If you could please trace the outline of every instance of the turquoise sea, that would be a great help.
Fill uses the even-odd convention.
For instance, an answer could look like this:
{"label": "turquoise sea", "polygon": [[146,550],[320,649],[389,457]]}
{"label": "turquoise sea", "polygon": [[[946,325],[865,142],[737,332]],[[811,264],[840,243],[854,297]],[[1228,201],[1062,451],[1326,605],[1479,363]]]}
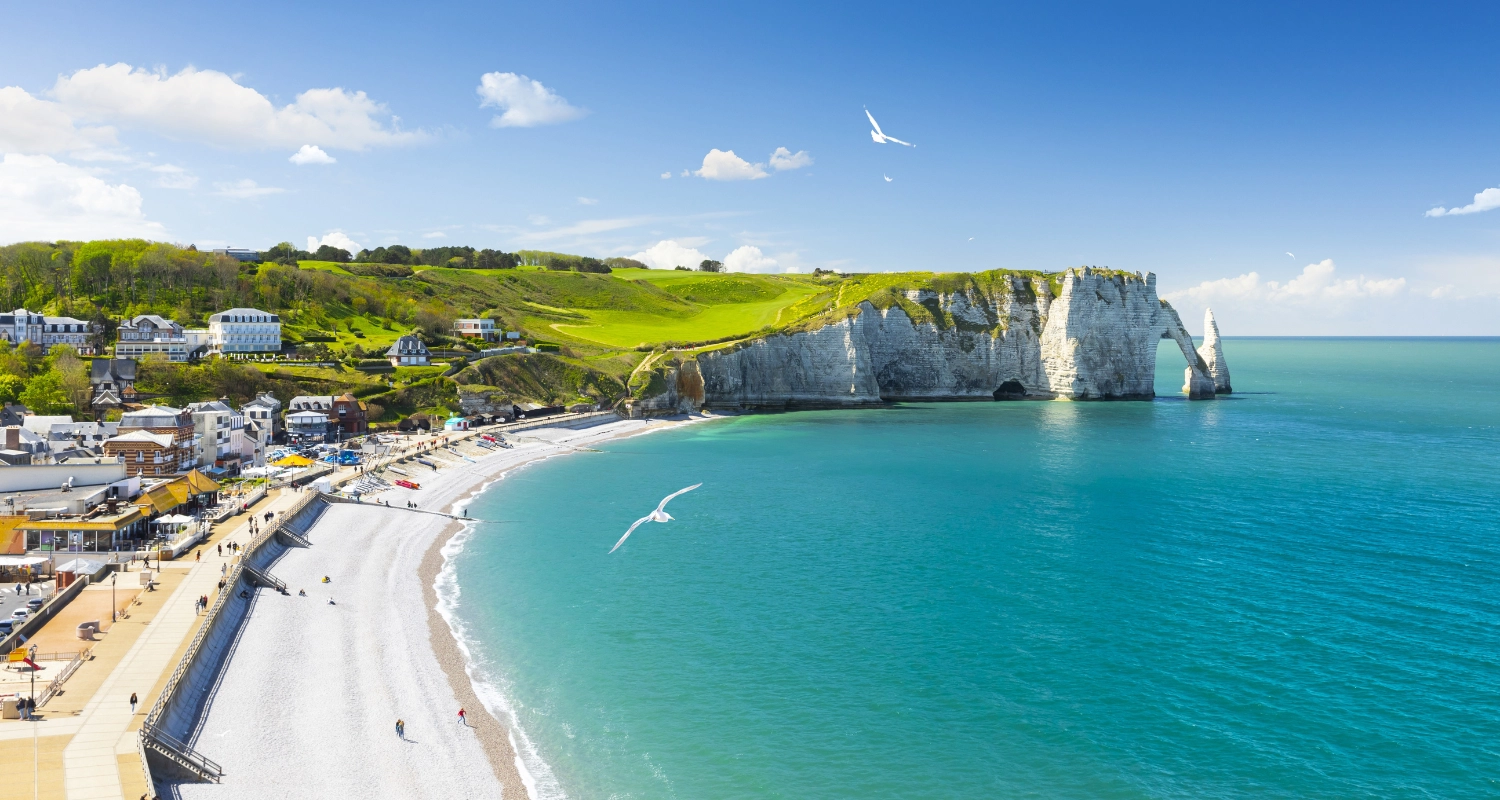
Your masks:
{"label": "turquoise sea", "polygon": [[[543,795],[579,798],[1500,798],[1500,340],[1228,339],[1225,348],[1238,394],[1208,403],[1180,400],[1181,360],[1163,346],[1157,402],[959,403],[737,417],[625,440],[529,467],[492,486],[470,509],[482,523],[456,558],[460,618],[484,674],[519,714]],[[627,526],[670,492],[699,481],[703,488],[672,501],[673,523],[645,525],[614,555],[606,553]]]}

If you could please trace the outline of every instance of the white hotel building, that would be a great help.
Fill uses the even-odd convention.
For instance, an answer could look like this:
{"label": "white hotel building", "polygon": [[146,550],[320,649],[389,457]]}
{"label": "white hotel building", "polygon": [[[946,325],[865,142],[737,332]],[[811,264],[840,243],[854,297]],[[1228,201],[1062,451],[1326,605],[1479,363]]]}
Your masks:
{"label": "white hotel building", "polygon": [[251,308],[234,308],[209,316],[209,335],[212,352],[223,354],[236,353],[273,353],[281,351],[281,324],[278,315]]}

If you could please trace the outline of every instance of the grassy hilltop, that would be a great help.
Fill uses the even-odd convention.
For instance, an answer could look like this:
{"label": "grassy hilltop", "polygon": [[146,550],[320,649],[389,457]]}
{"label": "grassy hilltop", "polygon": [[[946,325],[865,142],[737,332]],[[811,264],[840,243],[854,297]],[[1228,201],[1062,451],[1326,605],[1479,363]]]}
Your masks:
{"label": "grassy hilltop", "polygon": [[[385,421],[417,411],[456,408],[458,391],[477,391],[539,403],[616,402],[649,377],[641,367],[671,351],[722,346],[748,337],[821,325],[868,299],[878,307],[901,305],[910,315],[942,324],[941,312],[907,300],[904,289],[985,289],[1014,272],[778,275],[643,269],[637,262],[525,251],[516,255],[458,247],[426,252],[399,248],[406,263],[348,260],[316,260],[285,246],[278,263],[247,264],[189,248],[137,240],[29,243],[0,247],[0,305],[90,320],[102,331],[97,344],[112,344],[119,320],[143,313],[161,314],[190,327],[204,326],[209,313],[245,305],[281,314],[285,343],[311,359],[338,362],[336,367],[307,368],[266,364],[144,365],[141,389],[178,403],[225,395],[240,401],[260,390],[288,396],[301,392],[350,391],[375,405]],[[432,347],[458,350],[473,346],[448,336],[455,317],[493,317],[506,330],[518,331],[547,352],[476,360],[447,377],[449,365],[378,372],[379,358],[398,336],[417,330]],[[76,363],[24,349],[0,354],[0,396],[6,393],[5,373],[27,382],[50,373],[77,393]],[[33,391],[33,403],[48,405]],[[55,395],[53,408],[67,404]]]}

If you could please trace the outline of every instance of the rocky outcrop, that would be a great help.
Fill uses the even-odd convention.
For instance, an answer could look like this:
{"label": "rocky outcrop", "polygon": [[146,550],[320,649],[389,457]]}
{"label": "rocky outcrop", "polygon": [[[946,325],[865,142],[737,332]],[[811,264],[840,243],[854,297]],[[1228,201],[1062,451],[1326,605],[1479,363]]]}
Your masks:
{"label": "rocky outcrop", "polygon": [[[905,400],[1003,399],[1148,399],[1153,397],[1158,341],[1173,339],[1187,364],[1185,392],[1194,399],[1214,397],[1214,379],[1174,309],[1156,296],[1155,276],[1100,271],[1084,268],[1062,274],[1056,294],[1047,276],[1003,275],[992,280],[959,282],[955,290],[909,289],[858,304],[848,315],[808,330],[772,335],[706,353],[653,377],[651,389],[637,393],[635,408],[648,412],[699,401],[709,408],[764,409],[854,406]],[[684,379],[702,394],[684,391],[679,384]]]}
{"label": "rocky outcrop", "polygon": [[1208,374],[1212,379],[1216,394],[1230,394],[1232,390],[1229,371],[1224,356],[1218,329],[1212,308],[1206,309],[1204,325],[1205,334],[1203,343],[1197,350],[1200,357],[1205,363]]}

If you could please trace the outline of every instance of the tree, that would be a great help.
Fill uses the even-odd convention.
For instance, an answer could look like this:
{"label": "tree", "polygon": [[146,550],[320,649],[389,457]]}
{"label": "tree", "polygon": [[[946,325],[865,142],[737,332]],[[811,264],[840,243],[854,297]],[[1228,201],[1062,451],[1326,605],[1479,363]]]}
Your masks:
{"label": "tree", "polygon": [[298,261],[305,259],[310,260],[312,256],[304,251],[297,250],[290,242],[281,242],[261,254],[262,260],[290,266],[296,266]]}
{"label": "tree", "polygon": [[0,378],[0,404],[8,404],[16,402],[27,384],[20,377],[9,374],[2,374]]}
{"label": "tree", "polygon": [[475,266],[481,269],[512,269],[519,265],[519,259],[515,254],[489,249],[479,250],[475,255]]}
{"label": "tree", "polygon": [[34,413],[40,415],[53,415],[70,414],[75,408],[63,387],[61,377],[54,371],[50,370],[32,378],[20,394],[19,401]]}
{"label": "tree", "polygon": [[72,409],[81,414],[86,413],[90,406],[92,391],[88,370],[73,348],[66,345],[55,345],[47,358],[51,363],[50,372],[57,374],[59,387],[66,397]]}
{"label": "tree", "polygon": [[318,247],[316,251],[312,256],[312,260],[325,261],[329,261],[339,263],[347,263],[351,261],[352,256],[348,251],[342,248],[338,248],[323,244]]}
{"label": "tree", "polygon": [[721,261],[706,259],[699,264],[699,271],[718,273],[723,271],[723,265]]}
{"label": "tree", "polygon": [[650,269],[649,265],[634,259],[623,257],[612,257],[604,260],[604,263],[614,269]]}

